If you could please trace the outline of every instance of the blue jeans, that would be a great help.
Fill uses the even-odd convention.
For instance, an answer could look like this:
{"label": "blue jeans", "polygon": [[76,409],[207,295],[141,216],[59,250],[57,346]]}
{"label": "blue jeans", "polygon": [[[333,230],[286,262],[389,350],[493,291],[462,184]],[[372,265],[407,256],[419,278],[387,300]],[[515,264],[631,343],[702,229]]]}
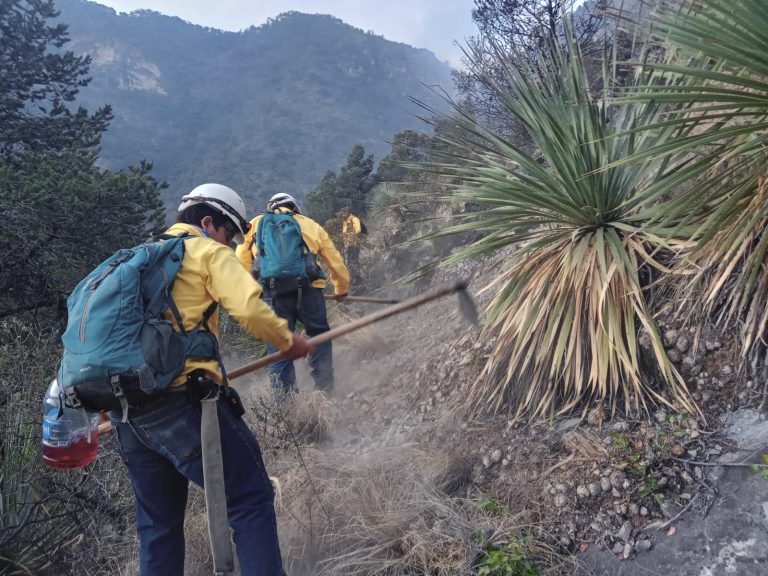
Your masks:
{"label": "blue jeans", "polygon": [[[201,420],[201,406],[182,392],[168,394],[150,408],[129,410],[128,423],[121,423],[119,413],[113,413],[112,422],[120,453],[127,467],[136,499],[137,526],[140,544],[140,576],[184,576],[184,524],[189,480],[203,487],[203,474],[200,430]],[[234,416],[221,397],[217,405],[221,436],[228,518],[233,531],[242,576],[279,576],[283,574],[274,507],[274,493],[264,465],[258,443],[244,422]]]}
{"label": "blue jeans", "polygon": [[[264,298],[266,302],[273,308],[276,314],[287,321],[290,330],[294,332],[297,320],[302,322],[309,338],[330,330],[327,318],[325,301],[322,290],[309,286],[302,288],[300,303],[298,291]],[[314,353],[309,355],[308,361],[316,389],[329,392],[333,389],[334,381],[332,353],[332,344],[328,342],[315,347]],[[296,379],[293,361],[283,360],[272,364],[269,369],[272,386],[278,391],[285,393],[296,390]],[[275,353],[277,349],[268,345],[268,353]]]}

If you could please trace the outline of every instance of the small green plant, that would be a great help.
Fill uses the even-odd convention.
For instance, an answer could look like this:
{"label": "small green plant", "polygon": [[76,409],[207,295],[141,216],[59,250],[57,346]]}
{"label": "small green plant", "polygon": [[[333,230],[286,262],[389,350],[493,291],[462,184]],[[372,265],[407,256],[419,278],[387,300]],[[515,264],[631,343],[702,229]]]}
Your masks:
{"label": "small green plant", "polygon": [[654,494],[657,491],[658,487],[658,481],[654,477],[650,476],[646,476],[642,487],[638,493],[640,497],[644,498],[653,494],[656,500],[660,505],[659,496],[663,502],[663,495],[660,494]]}
{"label": "small green plant", "polygon": [[768,454],[762,454],[761,459],[763,464],[751,463],[747,466],[752,472],[760,474],[766,479],[768,479]]}
{"label": "small green plant", "polygon": [[[483,532],[477,532],[474,536],[476,542],[480,544],[484,551],[477,565],[477,576],[539,576],[540,572],[534,563],[528,557],[532,549],[528,538],[514,539],[502,542],[497,541]],[[476,506],[490,516],[497,518],[513,515],[513,511],[503,504],[494,492],[483,496],[476,501]]]}
{"label": "small green plant", "polygon": [[630,441],[628,436],[621,434],[617,432],[611,432],[610,436],[614,445],[621,449],[626,449],[629,445]]}
{"label": "small green plant", "polygon": [[479,562],[477,576],[539,576],[540,572],[536,565],[526,556],[526,543],[513,540],[500,546],[488,541],[485,546],[485,554]]}
{"label": "small green plant", "polygon": [[497,517],[512,514],[511,510],[502,504],[495,494],[491,494],[479,499],[476,504],[478,508],[488,513],[492,516]]}

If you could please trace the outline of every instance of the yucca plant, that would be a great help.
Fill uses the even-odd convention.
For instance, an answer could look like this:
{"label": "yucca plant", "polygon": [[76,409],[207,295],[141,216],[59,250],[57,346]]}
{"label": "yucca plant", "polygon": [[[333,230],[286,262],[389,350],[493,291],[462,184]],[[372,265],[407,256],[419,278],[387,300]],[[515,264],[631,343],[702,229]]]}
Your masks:
{"label": "yucca plant", "polygon": [[681,272],[688,274],[687,280],[677,284],[676,296],[684,305],[679,309],[688,320],[694,311],[697,319],[714,318],[724,327],[737,320],[741,327],[741,360],[745,361],[755,354],[764,352],[764,338],[768,321],[768,249],[766,188],[768,167],[768,4],[762,0],[697,0],[683,3],[682,9],[658,17],[657,23],[667,55],[665,62],[646,67],[645,83],[634,88],[624,102],[659,102],[669,107],[669,113],[663,123],[647,125],[642,128],[677,127],[677,137],[643,151],[640,157],[651,157],[660,153],[699,158],[698,184],[677,199],[664,217],[674,219],[685,212],[687,221],[695,225],[690,237],[695,241],[690,250],[682,253]]}
{"label": "yucca plant", "polygon": [[[659,120],[663,110],[655,104],[607,106],[602,94],[592,95],[580,51],[567,26],[565,43],[552,45],[536,62],[497,51],[505,73],[504,88],[487,75],[486,82],[495,89],[510,115],[525,127],[537,150],[530,154],[502,136],[483,128],[456,105],[451,121],[461,134],[444,147],[452,151],[428,169],[458,177],[461,181],[444,200],[461,200],[482,208],[464,214],[444,234],[475,230],[484,237],[446,260],[444,264],[514,246],[506,262],[506,269],[487,288],[498,290],[487,310],[484,338],[498,337],[480,376],[470,388],[468,401],[476,411],[494,413],[505,409],[517,416],[553,416],[593,402],[606,403],[612,412],[621,404],[624,410],[643,409],[660,402],[695,411],[685,383],[667,357],[645,293],[646,286],[665,267],[661,256],[677,242],[671,233],[680,222],[649,228],[645,224],[666,210],[661,200],[693,169],[687,164],[672,165],[664,155],[642,158],[633,163],[604,168],[649,147],[658,146],[675,134],[677,127],[634,133],[633,128]],[[637,338],[641,329],[650,336],[653,362],[670,395],[651,385],[653,377],[642,370]],[[605,86],[611,83],[607,61],[604,66]]]}

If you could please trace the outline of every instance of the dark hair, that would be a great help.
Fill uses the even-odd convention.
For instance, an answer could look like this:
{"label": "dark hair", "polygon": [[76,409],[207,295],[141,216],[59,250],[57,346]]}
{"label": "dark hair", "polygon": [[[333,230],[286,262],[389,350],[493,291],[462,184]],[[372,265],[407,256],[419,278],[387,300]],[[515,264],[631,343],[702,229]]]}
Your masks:
{"label": "dark hair", "polygon": [[177,214],[176,222],[191,224],[196,226],[200,225],[201,220],[207,216],[211,216],[214,225],[217,229],[229,222],[231,222],[229,218],[209,205],[200,203],[188,207]]}

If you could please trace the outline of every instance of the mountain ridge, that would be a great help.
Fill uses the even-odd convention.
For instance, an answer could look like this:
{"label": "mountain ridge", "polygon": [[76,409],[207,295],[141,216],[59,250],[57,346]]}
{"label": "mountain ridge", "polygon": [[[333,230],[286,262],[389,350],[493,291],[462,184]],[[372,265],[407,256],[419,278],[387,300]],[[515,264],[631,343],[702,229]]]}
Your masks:
{"label": "mountain ridge", "polygon": [[379,159],[389,150],[386,141],[402,129],[423,127],[408,97],[429,98],[428,84],[451,90],[450,67],[427,50],[408,46],[350,26],[334,16],[286,12],[262,25],[235,32],[207,28],[149,10],[120,14],[111,8],[82,0],[57,0],[61,20],[69,26],[71,40],[67,49],[92,55],[91,83],[77,99],[90,110],[109,102],[116,116],[102,143],[101,163],[105,168],[119,169],[146,159],[155,163],[155,175],[171,183],[164,195],[169,206],[189,188],[203,181],[219,181],[230,185],[251,200],[259,201],[280,190],[302,195],[312,189],[327,170],[340,167],[354,144],[361,143]]}

